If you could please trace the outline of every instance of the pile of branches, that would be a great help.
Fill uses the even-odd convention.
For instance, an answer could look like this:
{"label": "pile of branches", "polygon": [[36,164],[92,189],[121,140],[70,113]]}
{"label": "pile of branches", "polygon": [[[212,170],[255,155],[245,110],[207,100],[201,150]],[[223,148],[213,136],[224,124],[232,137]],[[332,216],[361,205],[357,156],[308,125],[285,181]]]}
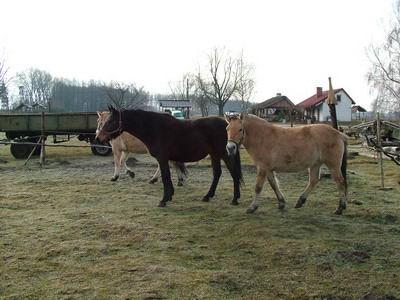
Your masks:
{"label": "pile of branches", "polygon": [[380,120],[380,131],[381,143],[378,142],[377,125],[377,119],[372,121],[356,125],[349,128],[346,133],[347,135],[357,137],[357,136],[364,137],[368,148],[373,151],[380,152],[387,156],[395,163],[400,166],[400,138],[399,140],[400,125],[389,121]]}
{"label": "pile of branches", "polygon": [[368,147],[369,148],[374,151],[381,152],[388,157],[394,162],[398,165],[400,166],[400,145],[396,146],[388,147],[383,147],[379,145],[374,137],[366,135],[363,136],[365,137]]}

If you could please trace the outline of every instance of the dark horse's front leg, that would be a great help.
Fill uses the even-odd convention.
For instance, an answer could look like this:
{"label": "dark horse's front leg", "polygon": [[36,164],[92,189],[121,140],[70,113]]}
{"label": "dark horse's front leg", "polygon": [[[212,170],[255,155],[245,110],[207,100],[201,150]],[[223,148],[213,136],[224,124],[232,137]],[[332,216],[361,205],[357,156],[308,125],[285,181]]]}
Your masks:
{"label": "dark horse's front leg", "polygon": [[208,202],[210,198],[211,198],[215,195],[215,191],[217,186],[222,172],[221,169],[221,165],[220,158],[218,158],[218,159],[212,156],[211,159],[212,166],[213,170],[213,178],[212,183],[208,192],[203,198],[202,201],[207,202]]}
{"label": "dark horse's front leg", "polygon": [[[231,202],[232,205],[238,205],[238,199],[240,199],[240,188],[241,174],[241,170],[238,168],[241,168],[240,163],[240,155],[239,157],[237,153],[234,157],[229,157],[228,155],[224,155],[222,158],[224,161],[228,169],[233,180],[234,186],[234,194],[233,198]],[[239,159],[239,164],[237,164],[237,159]]]}
{"label": "dark horse's front leg", "polygon": [[171,201],[174,193],[174,188],[171,180],[171,176],[169,167],[168,160],[159,161],[159,166],[161,171],[162,183],[163,181],[164,192],[162,200],[159,202],[158,207],[165,207],[167,201]]}

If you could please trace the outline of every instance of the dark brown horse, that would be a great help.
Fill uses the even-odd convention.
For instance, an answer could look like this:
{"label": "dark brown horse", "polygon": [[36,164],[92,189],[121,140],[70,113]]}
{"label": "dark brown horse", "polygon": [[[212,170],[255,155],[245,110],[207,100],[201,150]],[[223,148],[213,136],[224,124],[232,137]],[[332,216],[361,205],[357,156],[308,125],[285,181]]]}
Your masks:
{"label": "dark brown horse", "polygon": [[242,179],[239,152],[230,159],[226,151],[227,136],[225,119],[217,117],[207,117],[194,120],[178,120],[167,114],[137,110],[117,110],[109,106],[110,115],[98,133],[96,137],[102,141],[106,141],[115,138],[125,131],[140,139],[146,146],[152,156],[156,158],[160,166],[162,179],[164,186],[164,195],[158,206],[164,207],[167,201],[171,200],[174,193],[173,183],[172,185],[168,161],[189,162],[193,162],[198,161],[210,154],[213,171],[213,179],[209,190],[202,200],[207,201],[214,196],[215,192],[221,173],[221,159],[224,161],[233,179],[234,185],[234,193],[232,201],[232,205],[237,205],[240,197],[240,183]]}

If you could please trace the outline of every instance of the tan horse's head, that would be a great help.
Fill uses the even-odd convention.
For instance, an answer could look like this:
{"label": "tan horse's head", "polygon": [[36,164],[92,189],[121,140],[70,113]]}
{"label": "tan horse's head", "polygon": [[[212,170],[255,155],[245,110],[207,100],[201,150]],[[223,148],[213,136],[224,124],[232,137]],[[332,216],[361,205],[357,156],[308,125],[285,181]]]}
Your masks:
{"label": "tan horse's head", "polygon": [[227,132],[227,143],[226,148],[229,156],[231,156],[235,155],[237,151],[239,151],[240,144],[242,143],[245,137],[245,133],[243,125],[243,121],[245,117],[244,113],[239,113],[241,114],[225,114],[225,118],[228,124],[226,128]]}
{"label": "tan horse's head", "polygon": [[107,140],[106,139],[106,137],[102,131],[102,129],[105,123],[109,117],[110,116],[110,112],[106,111],[102,112],[97,112],[98,116],[97,123],[96,135],[96,139],[98,139],[101,141]]}

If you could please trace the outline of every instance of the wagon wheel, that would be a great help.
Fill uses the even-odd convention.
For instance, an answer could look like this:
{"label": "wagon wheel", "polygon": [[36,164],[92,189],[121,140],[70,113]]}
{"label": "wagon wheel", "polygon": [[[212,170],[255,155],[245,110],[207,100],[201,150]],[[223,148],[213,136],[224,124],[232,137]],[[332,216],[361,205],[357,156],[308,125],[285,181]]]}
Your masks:
{"label": "wagon wheel", "polygon": [[[24,142],[37,143],[39,139],[40,138],[28,138],[26,139],[22,139],[14,140],[15,143],[10,145],[10,151],[13,156],[17,159],[27,159],[35,146],[33,145],[29,145],[23,144]],[[35,150],[33,154],[34,155],[40,155],[41,147],[42,146],[38,145]]]}
{"label": "wagon wheel", "polygon": [[26,140],[18,140],[21,144],[17,143],[11,144],[10,147],[10,151],[13,156],[17,159],[24,159],[28,158],[29,155],[33,149],[34,146],[30,145],[26,145],[21,143],[28,141]]}
{"label": "wagon wheel", "polygon": [[111,148],[103,147],[99,147],[96,145],[112,147],[110,146],[109,142],[103,143],[97,140],[93,140],[92,142],[91,140],[91,150],[94,155],[105,156],[107,156],[111,154],[112,153],[112,149]]}

